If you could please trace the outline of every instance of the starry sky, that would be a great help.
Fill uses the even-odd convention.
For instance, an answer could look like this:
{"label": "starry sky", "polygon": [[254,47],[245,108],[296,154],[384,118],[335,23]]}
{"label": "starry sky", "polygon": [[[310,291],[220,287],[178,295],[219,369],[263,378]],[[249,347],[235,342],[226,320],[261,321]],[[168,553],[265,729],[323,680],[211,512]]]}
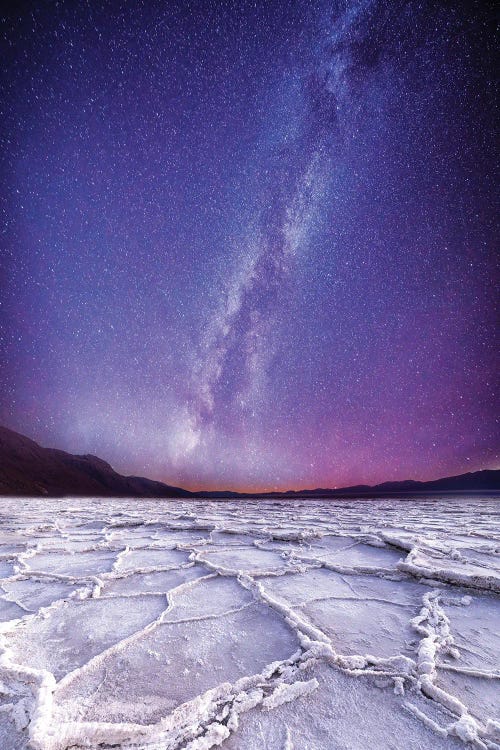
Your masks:
{"label": "starry sky", "polygon": [[0,422],[47,445],[101,456],[123,473],[143,475],[191,488],[277,489],[338,486],[407,478],[424,479],[498,466],[499,436],[494,385],[496,247],[498,194],[495,190],[495,28],[493,2],[347,0],[343,2],[232,0],[58,1],[3,3],[0,19],[2,69],[0,319],[1,329]]}

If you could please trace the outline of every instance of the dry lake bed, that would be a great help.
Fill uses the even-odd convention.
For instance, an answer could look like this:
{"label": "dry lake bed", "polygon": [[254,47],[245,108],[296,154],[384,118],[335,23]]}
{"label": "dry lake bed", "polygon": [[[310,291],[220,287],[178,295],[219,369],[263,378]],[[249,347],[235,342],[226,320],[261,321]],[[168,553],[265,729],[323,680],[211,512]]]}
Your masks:
{"label": "dry lake bed", "polygon": [[227,750],[410,750],[500,747],[500,503],[490,498],[445,498],[419,500],[164,501],[6,498],[0,500],[0,743],[2,750],[65,750],[69,748],[130,748],[154,750],[202,750],[220,746]]}

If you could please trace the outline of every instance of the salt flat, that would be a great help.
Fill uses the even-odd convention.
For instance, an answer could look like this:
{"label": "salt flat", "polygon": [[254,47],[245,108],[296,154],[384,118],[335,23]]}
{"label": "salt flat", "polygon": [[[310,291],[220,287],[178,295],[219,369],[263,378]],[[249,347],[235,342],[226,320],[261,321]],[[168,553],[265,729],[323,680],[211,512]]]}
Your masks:
{"label": "salt flat", "polygon": [[117,747],[156,750],[204,750],[218,746],[232,750],[319,750],[500,748],[500,503],[490,498],[445,498],[410,500],[168,501],[162,500],[0,499],[0,747],[4,750],[56,750]]}

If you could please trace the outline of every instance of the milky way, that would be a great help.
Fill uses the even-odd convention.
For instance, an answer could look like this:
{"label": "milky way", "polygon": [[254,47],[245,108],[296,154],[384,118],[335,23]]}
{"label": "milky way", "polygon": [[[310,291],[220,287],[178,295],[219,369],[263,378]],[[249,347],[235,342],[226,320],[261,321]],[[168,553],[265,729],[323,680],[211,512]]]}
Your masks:
{"label": "milky way", "polygon": [[422,479],[498,465],[498,425],[495,419],[495,202],[494,13],[489,3],[366,2],[343,3],[147,2],[27,3],[0,18],[3,66],[2,193],[6,198],[2,238],[0,415],[2,422],[48,445],[104,457],[122,472],[143,474],[189,487],[272,488],[331,486],[412,477]]}

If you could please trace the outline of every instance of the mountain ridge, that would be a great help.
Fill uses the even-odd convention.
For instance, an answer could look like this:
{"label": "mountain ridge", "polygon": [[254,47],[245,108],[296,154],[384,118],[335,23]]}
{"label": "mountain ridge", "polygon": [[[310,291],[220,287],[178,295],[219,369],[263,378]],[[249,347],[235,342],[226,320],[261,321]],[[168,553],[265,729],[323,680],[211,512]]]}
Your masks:
{"label": "mountain ridge", "polygon": [[483,470],[427,481],[410,480],[388,481],[372,486],[363,484],[340,488],[323,488],[274,492],[252,493],[219,490],[194,492],[143,477],[121,475],[106,461],[92,454],[74,455],[58,449],[42,447],[33,440],[8,428],[0,426],[0,496],[39,496],[58,497],[71,496],[164,498],[168,497],[229,498],[248,498],[271,497],[287,499],[297,497],[381,497],[434,494],[439,493],[500,493],[500,470]]}

